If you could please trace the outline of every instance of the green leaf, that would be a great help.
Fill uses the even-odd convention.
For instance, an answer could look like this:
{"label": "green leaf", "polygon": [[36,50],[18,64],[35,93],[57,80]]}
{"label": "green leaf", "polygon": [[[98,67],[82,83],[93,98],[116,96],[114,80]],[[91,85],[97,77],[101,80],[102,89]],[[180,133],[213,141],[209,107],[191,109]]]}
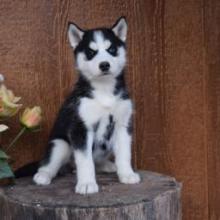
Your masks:
{"label": "green leaf", "polygon": [[4,160],[0,160],[0,179],[14,177],[14,175],[8,163],[6,163],[8,162]]}
{"label": "green leaf", "polygon": [[0,159],[6,159],[4,160],[9,159],[9,157],[4,151],[0,149]]}

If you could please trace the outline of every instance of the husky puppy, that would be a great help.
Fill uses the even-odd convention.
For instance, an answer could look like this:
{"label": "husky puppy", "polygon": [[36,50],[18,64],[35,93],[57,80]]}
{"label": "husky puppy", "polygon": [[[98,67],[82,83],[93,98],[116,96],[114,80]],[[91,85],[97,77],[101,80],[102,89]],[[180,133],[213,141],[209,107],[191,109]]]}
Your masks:
{"label": "husky puppy", "polygon": [[[88,30],[83,30],[73,23],[69,23],[68,35],[70,44],[74,51],[76,67],[79,73],[79,77],[74,89],[63,105],[56,120],[49,139],[48,148],[46,155],[33,179],[36,184],[41,185],[45,185],[50,184],[52,179],[56,176],[61,167],[65,165],[70,159],[73,154],[76,166],[77,182],[75,189],[75,193],[86,194],[98,192],[98,187],[95,175],[95,168],[107,172],[117,172],[120,182],[127,184],[134,184],[139,182],[140,178],[138,174],[134,172],[131,166],[132,112],[132,102],[127,92],[124,77],[124,70],[126,63],[126,50],[125,45],[127,33],[127,24],[125,18],[121,17],[112,28],[100,28]],[[115,162],[110,162],[109,157],[114,153]]]}

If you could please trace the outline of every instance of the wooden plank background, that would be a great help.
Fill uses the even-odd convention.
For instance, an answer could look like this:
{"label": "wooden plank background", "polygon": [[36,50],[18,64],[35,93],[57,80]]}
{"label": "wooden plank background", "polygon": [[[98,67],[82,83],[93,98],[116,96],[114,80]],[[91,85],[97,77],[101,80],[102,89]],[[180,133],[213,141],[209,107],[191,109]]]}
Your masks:
{"label": "wooden plank background", "polygon": [[[77,77],[77,73],[73,69],[74,62],[72,52],[69,46],[66,33],[68,21],[73,21],[83,28],[90,28],[100,26],[111,26],[119,16],[125,15],[129,23],[127,81],[136,106],[135,123],[135,131],[133,149],[133,161],[136,168],[160,172],[171,175],[183,182],[183,220],[220,220],[220,214],[220,171],[220,72],[220,2],[216,0],[126,0],[95,0],[91,1],[55,0],[51,1],[45,0],[1,0],[0,5],[0,72],[5,74],[7,85],[22,97],[24,105],[39,105],[43,108],[44,116],[43,130],[39,133],[24,136],[10,154],[15,159],[14,168],[20,167],[28,162],[39,159],[44,151],[45,143],[57,111],[61,103],[72,87]],[[12,127],[7,137],[2,136],[2,143],[6,145],[11,135],[15,134],[19,127],[15,122],[9,122]]]}

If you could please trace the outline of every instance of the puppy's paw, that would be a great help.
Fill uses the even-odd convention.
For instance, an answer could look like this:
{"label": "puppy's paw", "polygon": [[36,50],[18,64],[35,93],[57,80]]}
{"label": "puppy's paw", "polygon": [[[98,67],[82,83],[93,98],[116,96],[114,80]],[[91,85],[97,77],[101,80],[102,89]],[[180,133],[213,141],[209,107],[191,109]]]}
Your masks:
{"label": "puppy's paw", "polygon": [[98,184],[97,186],[96,182],[91,182],[89,183],[77,183],[75,190],[75,192],[81,194],[85,194],[83,195],[88,194],[97,193],[98,191]]}
{"label": "puppy's paw", "polygon": [[127,174],[119,175],[119,179],[121,183],[130,184],[135,184],[140,182],[140,177],[138,173],[135,173],[134,172]]}
{"label": "puppy's paw", "polygon": [[33,180],[37,185],[49,185],[51,182],[51,178],[48,173],[43,171],[40,171],[38,172],[34,175]]}

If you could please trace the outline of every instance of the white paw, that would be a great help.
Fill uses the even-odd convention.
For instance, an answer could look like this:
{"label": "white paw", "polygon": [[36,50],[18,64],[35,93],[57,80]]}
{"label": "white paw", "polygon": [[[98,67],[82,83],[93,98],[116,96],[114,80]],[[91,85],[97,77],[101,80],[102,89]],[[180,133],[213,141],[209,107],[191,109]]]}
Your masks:
{"label": "white paw", "polygon": [[33,180],[37,185],[49,185],[51,182],[51,178],[48,173],[43,171],[40,171],[38,172],[34,175]]}
{"label": "white paw", "polygon": [[77,183],[75,190],[76,193],[82,194],[86,195],[84,194],[90,194],[98,192],[98,185],[94,182],[90,183]]}
{"label": "white paw", "polygon": [[122,175],[119,175],[119,179],[121,183],[129,184],[133,184],[141,182],[140,181],[140,177],[138,173],[134,173],[135,172],[131,173]]}
{"label": "white paw", "polygon": [[103,164],[97,165],[97,170],[100,171],[108,173],[111,173],[116,172],[117,169],[115,164],[113,162],[109,161],[105,161]]}

